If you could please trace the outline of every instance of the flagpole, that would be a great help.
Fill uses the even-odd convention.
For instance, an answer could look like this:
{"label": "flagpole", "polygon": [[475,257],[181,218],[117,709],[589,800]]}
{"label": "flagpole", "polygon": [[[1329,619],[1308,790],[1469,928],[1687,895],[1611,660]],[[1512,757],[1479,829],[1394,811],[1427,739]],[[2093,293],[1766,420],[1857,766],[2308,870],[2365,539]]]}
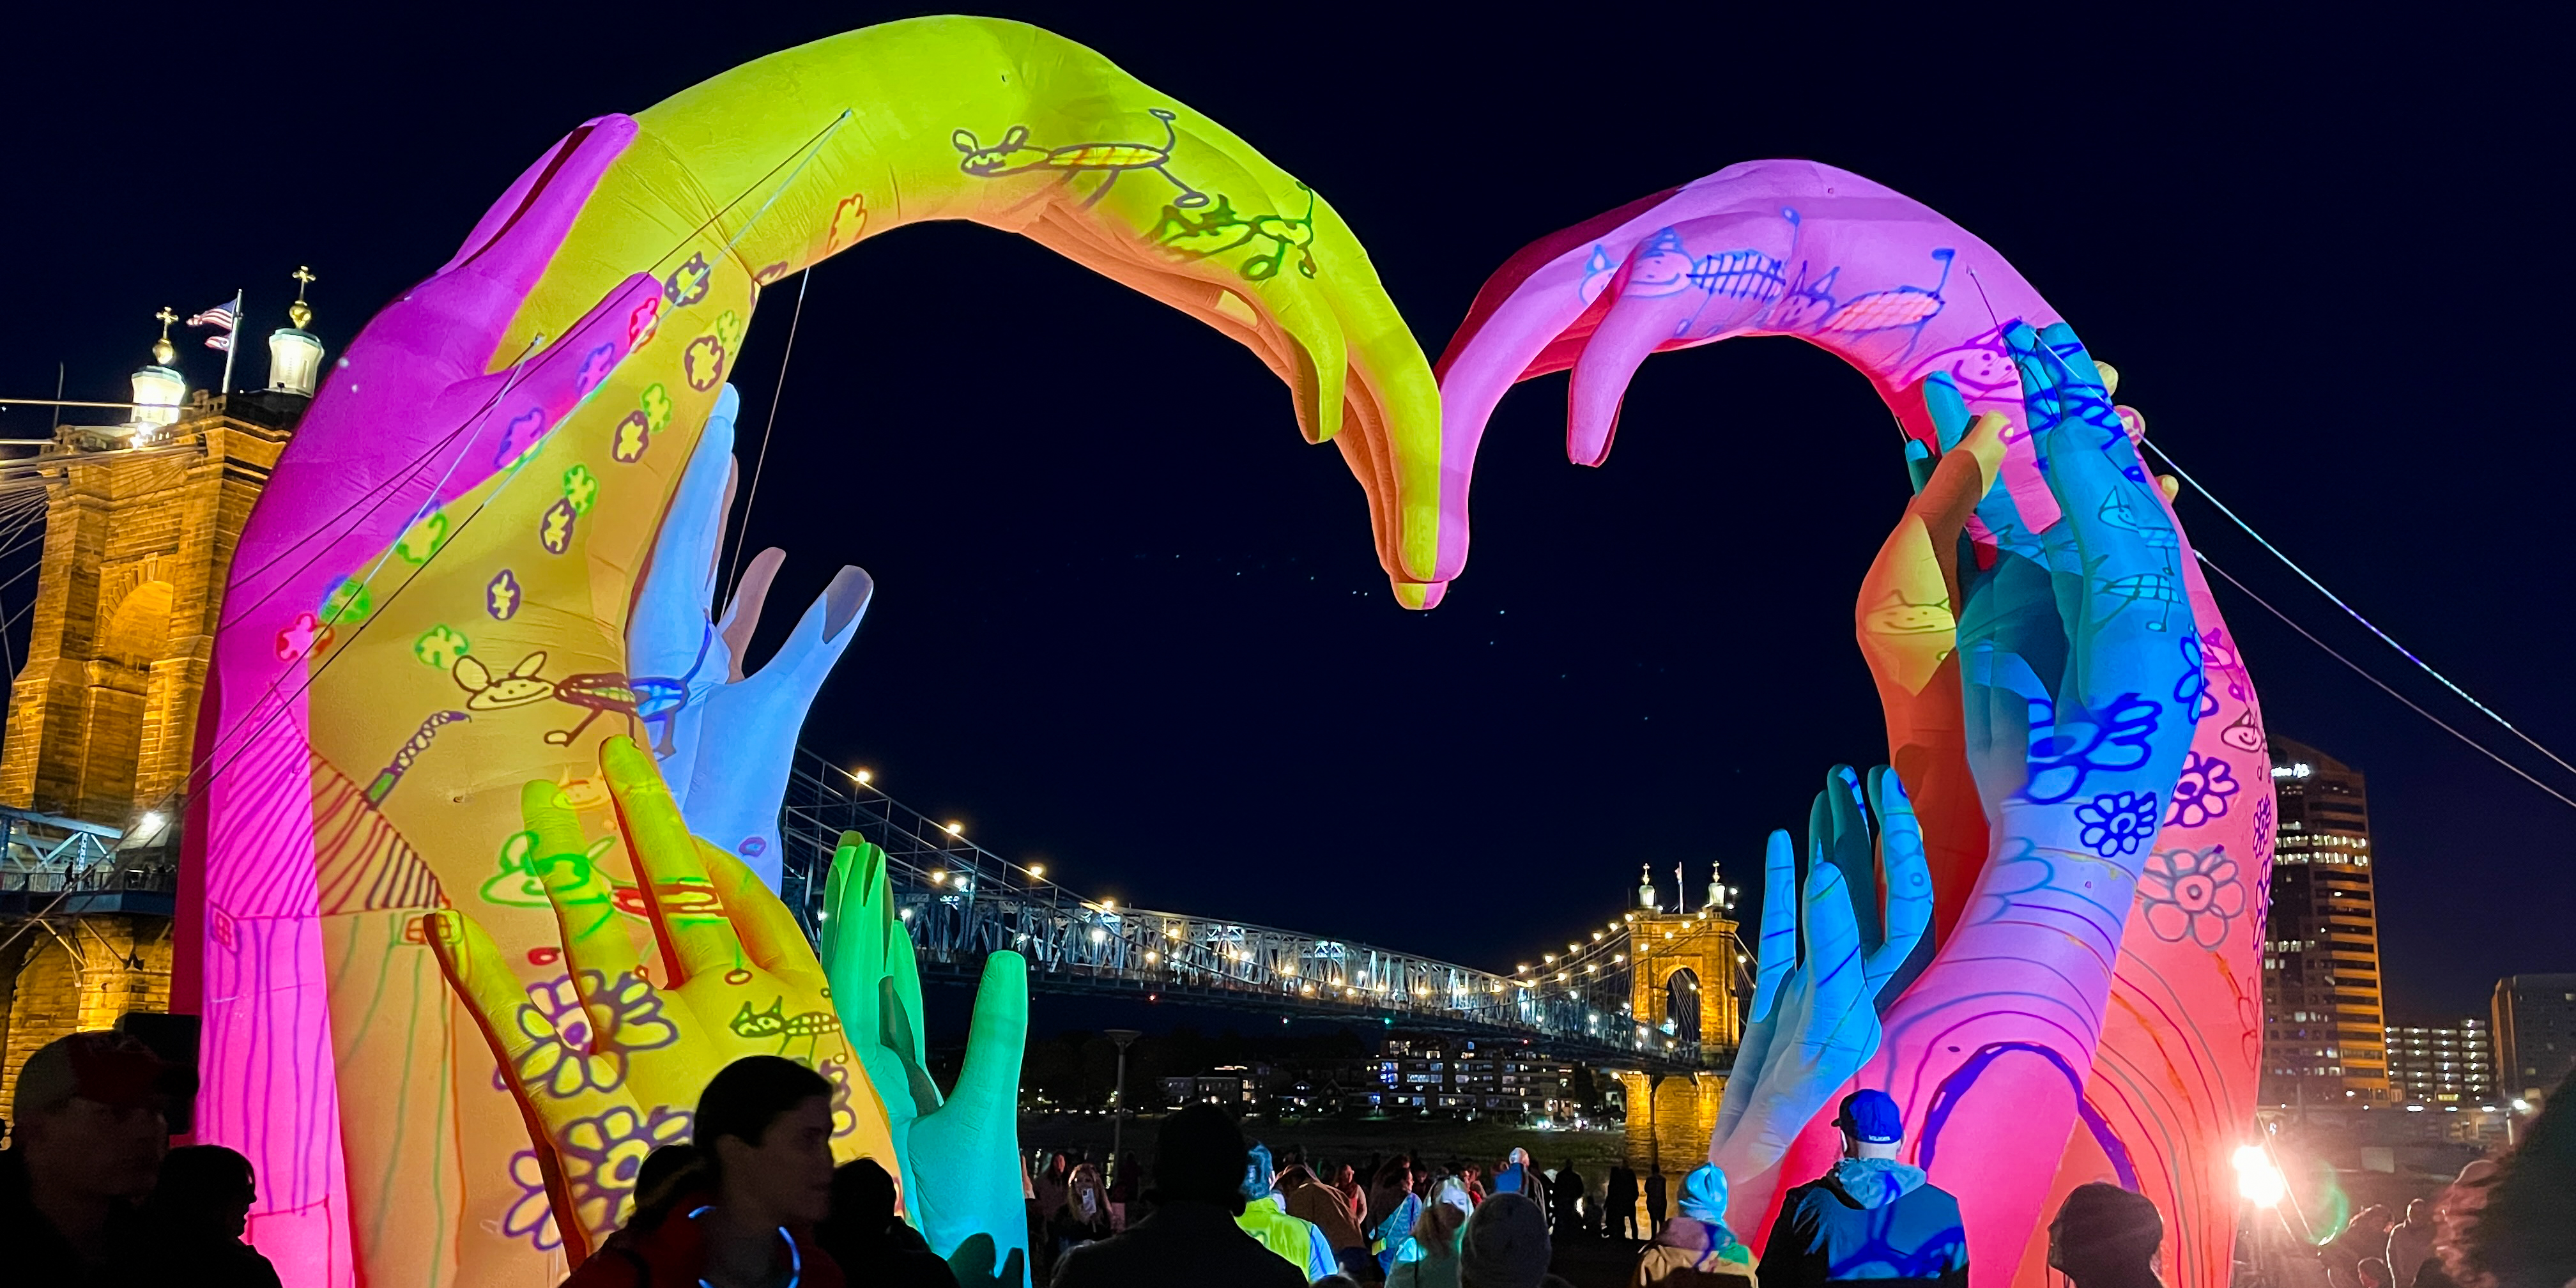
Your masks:
{"label": "flagpole", "polygon": [[237,288],[236,297],[233,303],[234,325],[229,334],[221,388],[217,391],[228,399],[234,361],[243,333],[241,329],[244,322],[242,288]]}

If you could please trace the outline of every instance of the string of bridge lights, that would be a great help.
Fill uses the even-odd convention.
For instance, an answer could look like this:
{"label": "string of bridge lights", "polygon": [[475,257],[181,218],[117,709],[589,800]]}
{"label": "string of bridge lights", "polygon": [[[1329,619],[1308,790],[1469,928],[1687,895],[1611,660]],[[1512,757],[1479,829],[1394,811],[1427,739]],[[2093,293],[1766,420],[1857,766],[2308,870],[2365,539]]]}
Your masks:
{"label": "string of bridge lights", "polygon": [[[1404,966],[1379,971],[1330,969],[1324,961],[1288,960],[1273,966],[1255,951],[1222,941],[1224,936],[1246,933],[1241,923],[1131,909],[1123,915],[1153,917],[1162,923],[1140,956],[1145,966],[1182,970],[1240,968],[1244,982],[1257,983],[1252,971],[1267,971],[1278,985],[1305,999],[1432,1003],[1473,1010],[1476,996],[1505,997],[1517,991],[1523,1006],[1558,984],[1568,986],[1559,996],[1589,1005],[1581,991],[1598,984],[1604,968],[1627,964],[1630,955],[1611,937],[1635,929],[1636,911],[1606,923],[1586,940],[1569,941],[1564,956],[1549,952],[1542,960],[1556,971],[1534,974],[1530,963],[1519,964],[1513,978],[1404,953],[1392,957],[1454,974],[1447,987],[1400,981]],[[1116,897],[1084,898],[1047,878],[1047,864],[1007,860],[966,839],[963,820],[930,823],[934,831],[1025,877],[1029,887],[1059,890],[1085,911],[1115,922],[1123,913]],[[924,873],[932,887],[969,895],[975,887],[974,872],[932,867]],[[1182,948],[1190,945],[1190,926],[1203,926],[1218,934],[1202,947],[1212,961],[1183,961]],[[892,803],[870,768],[837,768],[851,782]],[[1113,932],[1109,925],[1093,924],[1086,933],[1092,943],[1105,943]],[[1335,940],[1313,939],[1317,952],[1346,947]],[[1633,1024],[1633,1002],[1622,1000],[1620,1020]],[[904,920],[913,920],[916,909],[908,905],[897,910]],[[1696,919],[1708,920],[1718,909],[1703,906]],[[1596,1025],[1606,1017],[1594,1010],[1589,1018]],[[818,920],[828,920],[828,909],[817,913]],[[1676,937],[1668,928],[1662,938]]]}

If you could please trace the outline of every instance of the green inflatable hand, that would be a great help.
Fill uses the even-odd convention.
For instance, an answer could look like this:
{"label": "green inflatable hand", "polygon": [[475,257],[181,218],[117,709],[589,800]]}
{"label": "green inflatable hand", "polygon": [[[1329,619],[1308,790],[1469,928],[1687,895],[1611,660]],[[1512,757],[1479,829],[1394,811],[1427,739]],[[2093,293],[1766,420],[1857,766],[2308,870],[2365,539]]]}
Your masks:
{"label": "green inflatable hand", "polygon": [[886,853],[854,833],[842,834],[826,885],[820,947],[831,998],[852,1047],[884,1104],[895,1144],[906,1212],[965,1285],[1021,1285],[1027,1282],[1025,1199],[1017,1151],[1016,1097],[1028,1022],[1027,962],[1016,951],[991,954],[978,989],[964,1062],[952,1093],[943,1097],[925,1065],[920,982],[912,942],[892,900]]}

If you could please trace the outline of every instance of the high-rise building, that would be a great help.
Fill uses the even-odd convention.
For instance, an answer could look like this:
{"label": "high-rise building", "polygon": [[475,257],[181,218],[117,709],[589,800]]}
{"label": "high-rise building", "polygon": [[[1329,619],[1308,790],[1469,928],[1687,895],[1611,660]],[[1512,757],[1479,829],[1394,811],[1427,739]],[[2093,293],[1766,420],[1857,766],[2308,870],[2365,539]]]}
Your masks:
{"label": "high-rise building", "polygon": [[127,419],[117,425],[64,424],[36,454],[0,462],[0,494],[41,495],[44,529],[28,645],[12,684],[0,750],[0,1115],[13,1103],[17,1067],[37,1047],[75,1030],[114,1027],[128,1014],[168,1009],[178,829],[189,784],[196,720],[231,558],[250,511],[310,401],[323,347],[303,326],[312,315],[300,297],[270,341],[271,381],[263,391],[188,391],[167,328],[179,318],[166,308],[152,363],[133,373]]}
{"label": "high-rise building", "polygon": [[2494,993],[2493,1016],[2501,1095],[2537,1100],[2576,1067],[2576,974],[2529,974],[2501,979]]}
{"label": "high-rise building", "polygon": [[2263,1100],[2275,1104],[2385,1104],[2398,1098],[2390,1082],[2371,868],[2373,863],[2364,774],[2310,747],[2274,736],[2269,751],[2278,816],[2265,956]]}
{"label": "high-rise building", "polygon": [[2390,1084],[2398,1100],[2438,1105],[2492,1105],[2496,1092],[2491,1034],[2487,1020],[2468,1018],[2453,1026],[2404,1026],[2385,1029]]}

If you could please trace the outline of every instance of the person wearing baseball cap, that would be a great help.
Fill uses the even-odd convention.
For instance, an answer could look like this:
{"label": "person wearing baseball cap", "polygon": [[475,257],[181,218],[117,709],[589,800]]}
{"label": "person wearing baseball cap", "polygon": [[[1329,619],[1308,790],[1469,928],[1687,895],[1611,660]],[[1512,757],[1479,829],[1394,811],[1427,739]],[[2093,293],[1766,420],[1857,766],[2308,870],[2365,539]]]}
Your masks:
{"label": "person wearing baseball cap", "polygon": [[167,1113],[175,1099],[194,1093],[194,1072],[168,1063],[129,1035],[105,1030],[74,1033],[39,1048],[22,1064],[15,1090],[13,1148],[0,1157],[0,1248],[5,1248],[13,1274],[25,1274],[24,1282],[80,1284],[119,1274],[122,1263],[143,1245],[135,1205],[151,1191],[168,1145]]}
{"label": "person wearing baseball cap", "polygon": [[1844,1098],[1835,1122],[1842,1135],[1845,1157],[1820,1178],[1788,1192],[1759,1264],[1761,1288],[1800,1288],[1862,1281],[1875,1288],[1966,1288],[1969,1256],[1956,1198],[1928,1181],[1923,1169],[1897,1161],[1905,1128],[1899,1105],[1883,1091],[1865,1088]]}

